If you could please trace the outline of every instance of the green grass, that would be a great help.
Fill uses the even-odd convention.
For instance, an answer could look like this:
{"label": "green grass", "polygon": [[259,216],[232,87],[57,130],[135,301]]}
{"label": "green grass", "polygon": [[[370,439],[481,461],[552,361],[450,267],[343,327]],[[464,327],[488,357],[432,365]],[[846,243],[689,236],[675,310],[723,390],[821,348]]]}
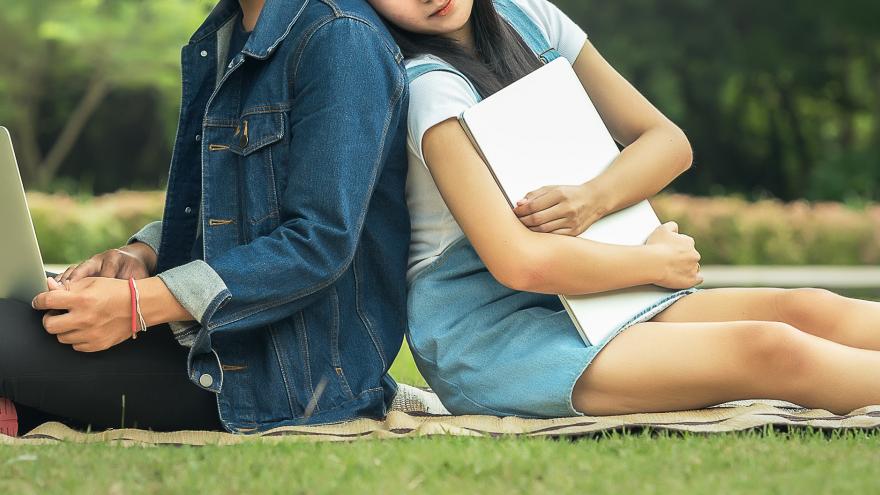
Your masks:
{"label": "green grass", "polygon": [[395,362],[392,366],[391,371],[392,376],[401,383],[423,387],[427,385],[424,379],[417,368],[413,360],[411,352],[408,345],[405,342]]}
{"label": "green grass", "polygon": [[880,464],[880,435],[848,432],[826,435],[820,432],[781,433],[768,429],[758,432],[707,436],[664,434],[608,434],[596,439],[581,440],[444,438],[358,442],[347,444],[256,444],[228,447],[130,448],[94,445],[62,445],[42,447],[0,448],[0,494],[55,493],[392,493],[474,493],[478,487],[481,494],[536,493],[671,493],[717,494],[758,493],[878,493],[877,468]]}
{"label": "green grass", "polygon": [[[478,487],[482,495],[517,493],[658,493],[732,494],[743,493],[877,493],[880,487],[877,475],[880,464],[880,433],[804,431],[782,432],[769,428],[758,431],[706,436],[657,432],[607,433],[595,438],[568,440],[500,438],[439,438],[357,442],[345,444],[298,443],[288,444],[254,444],[225,447],[124,448],[110,445],[69,445],[0,447],[0,494],[93,493],[171,494],[216,493],[473,493]],[[392,368],[400,382],[424,384],[407,348]]]}

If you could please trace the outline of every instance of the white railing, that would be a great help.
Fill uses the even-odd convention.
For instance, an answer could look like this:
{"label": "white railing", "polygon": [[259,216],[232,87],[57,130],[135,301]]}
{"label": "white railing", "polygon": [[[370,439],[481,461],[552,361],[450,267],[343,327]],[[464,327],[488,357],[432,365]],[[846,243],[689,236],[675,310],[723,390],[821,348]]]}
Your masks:
{"label": "white railing", "polygon": [[[865,266],[703,266],[705,282],[702,286],[707,288],[728,287],[779,287],[784,288],[807,287],[820,287],[830,289],[880,289],[880,267]],[[66,265],[47,265],[46,270],[59,273],[66,269]]]}
{"label": "white railing", "polygon": [[784,288],[807,287],[819,287],[829,289],[880,289],[880,267],[865,266],[710,266],[704,266],[703,271],[705,282],[704,287],[779,287]]}

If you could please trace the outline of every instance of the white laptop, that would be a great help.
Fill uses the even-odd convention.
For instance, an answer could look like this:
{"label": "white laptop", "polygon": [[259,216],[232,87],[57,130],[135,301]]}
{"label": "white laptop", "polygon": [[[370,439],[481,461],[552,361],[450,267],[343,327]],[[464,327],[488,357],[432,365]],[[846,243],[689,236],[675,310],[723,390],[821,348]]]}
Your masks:
{"label": "white laptop", "polygon": [[0,126],[0,207],[2,211],[0,218],[0,230],[3,234],[3,238],[0,242],[0,299],[13,299],[29,304],[37,294],[48,290],[47,279],[18,167],[12,145],[10,134],[6,128]]}
{"label": "white laptop", "polygon": [[[619,149],[568,61],[561,58],[548,64],[464,112],[460,117],[461,122],[512,206],[528,193],[548,185],[580,185],[596,177],[618,157]],[[587,345],[595,345],[646,308],[653,305],[674,292],[657,286],[645,286],[592,295],[559,296]],[[661,223],[647,200],[601,219],[579,237],[603,243],[622,245],[642,245]]]}

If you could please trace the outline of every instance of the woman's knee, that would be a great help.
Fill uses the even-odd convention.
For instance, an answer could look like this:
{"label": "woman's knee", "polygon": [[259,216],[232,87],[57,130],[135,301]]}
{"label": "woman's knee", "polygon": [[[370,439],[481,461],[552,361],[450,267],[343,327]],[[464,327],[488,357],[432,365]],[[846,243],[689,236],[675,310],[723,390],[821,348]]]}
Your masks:
{"label": "woman's knee", "polygon": [[[616,414],[669,408],[698,407],[741,398],[755,398],[759,395],[775,394],[784,383],[785,388],[798,387],[809,381],[809,367],[812,361],[813,337],[786,323],[759,321],[705,323],[705,329],[698,323],[685,324],[671,342],[668,334],[676,329],[674,325],[661,324],[663,339],[650,345],[667,345],[675,354],[674,358],[661,351],[659,359],[642,359],[637,367],[632,365],[635,354],[648,356],[643,339],[651,337],[651,324],[644,324],[643,333],[633,332],[623,357],[600,363],[601,353],[575,384],[573,399],[575,409],[590,414]],[[614,351],[613,343],[603,352]],[[622,348],[617,346],[618,355]]]}
{"label": "woman's knee", "polygon": [[812,361],[812,353],[811,336],[796,328],[786,323],[778,322],[750,322],[744,327],[738,351],[738,357],[747,373],[755,379],[766,379],[770,377],[784,377],[791,379],[806,376]]}
{"label": "woman's knee", "polygon": [[831,310],[835,302],[840,300],[841,296],[828,290],[819,288],[782,289],[777,293],[774,301],[777,312],[783,322],[798,322],[810,317],[818,311],[824,313]]}

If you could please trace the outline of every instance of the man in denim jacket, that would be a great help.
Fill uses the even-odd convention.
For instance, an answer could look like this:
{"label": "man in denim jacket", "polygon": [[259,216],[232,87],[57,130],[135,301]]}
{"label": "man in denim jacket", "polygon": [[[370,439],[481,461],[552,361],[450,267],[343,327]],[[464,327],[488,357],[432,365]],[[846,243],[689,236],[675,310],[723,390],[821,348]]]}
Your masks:
{"label": "man in denim jacket", "polygon": [[[286,425],[333,422],[361,416],[383,417],[397,389],[387,372],[402,342],[406,321],[405,274],[409,240],[409,218],[405,204],[407,87],[401,54],[377,15],[361,0],[245,0],[222,0],[182,50],[183,97],[163,220],[144,227],[124,248],[103,253],[57,277],[68,289],[43,293],[34,301],[37,309],[66,309],[93,326],[67,342],[82,352],[105,351],[131,338],[128,276],[137,277],[142,311],[148,326],[170,322],[178,342],[188,348],[188,378],[195,386],[215,394],[221,424],[230,431],[248,433]],[[50,312],[43,320],[49,333],[73,335],[71,320]]]}

